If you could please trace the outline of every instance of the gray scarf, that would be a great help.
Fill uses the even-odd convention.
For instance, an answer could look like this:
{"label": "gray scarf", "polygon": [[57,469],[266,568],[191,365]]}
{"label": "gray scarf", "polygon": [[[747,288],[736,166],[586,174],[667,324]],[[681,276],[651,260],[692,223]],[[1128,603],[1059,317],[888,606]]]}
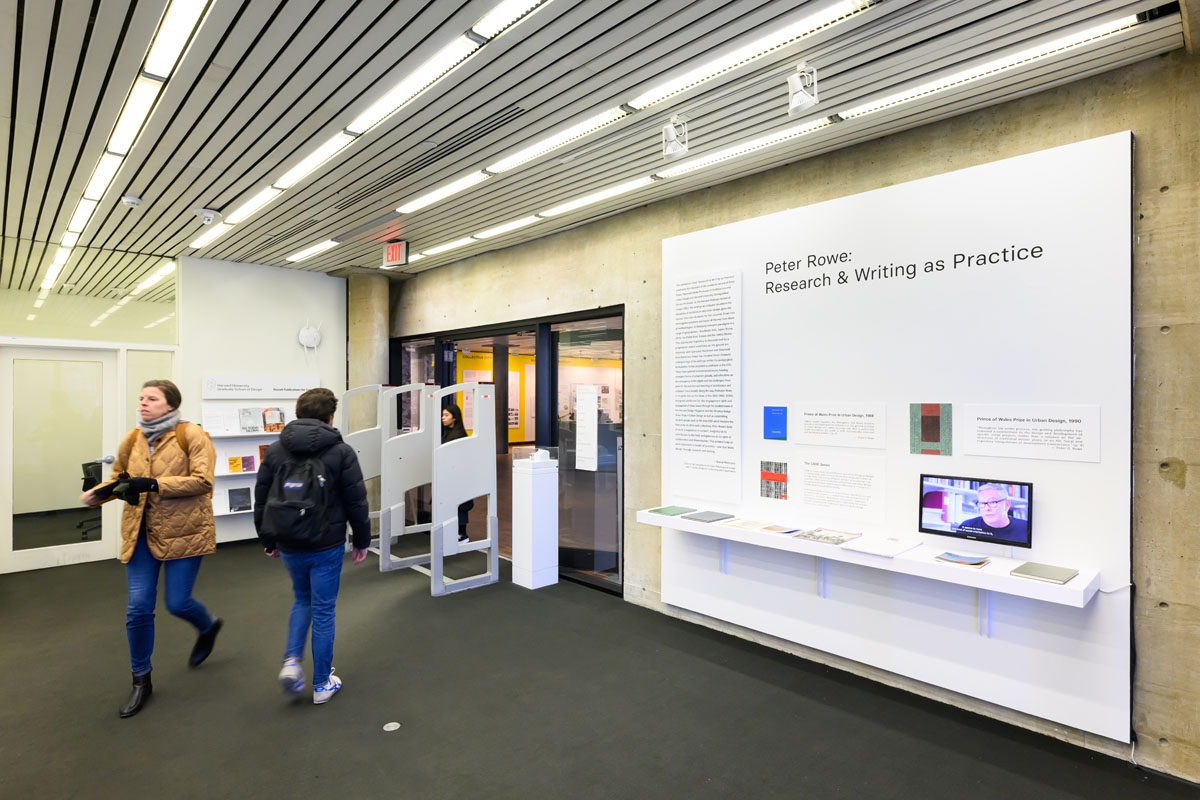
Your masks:
{"label": "gray scarf", "polygon": [[165,432],[174,428],[180,421],[180,413],[178,409],[175,409],[154,420],[147,421],[139,417],[138,424],[148,442],[153,443],[155,439]]}

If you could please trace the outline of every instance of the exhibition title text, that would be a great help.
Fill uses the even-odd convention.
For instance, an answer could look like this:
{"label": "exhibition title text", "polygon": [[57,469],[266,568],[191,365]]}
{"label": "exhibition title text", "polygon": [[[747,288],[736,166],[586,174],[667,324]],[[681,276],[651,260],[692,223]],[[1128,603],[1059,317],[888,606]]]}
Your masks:
{"label": "exhibition title text", "polygon": [[[896,279],[914,280],[920,275],[950,274],[957,270],[984,269],[994,266],[1036,260],[1044,257],[1045,251],[1042,245],[1008,245],[996,250],[987,250],[973,253],[955,252],[949,259],[943,258],[905,263],[890,263],[859,267],[854,265],[853,253],[849,251],[821,254],[810,254],[794,260],[765,261],[765,294],[775,295],[854,283],[866,283]],[[788,273],[805,272],[804,277],[788,277]]]}

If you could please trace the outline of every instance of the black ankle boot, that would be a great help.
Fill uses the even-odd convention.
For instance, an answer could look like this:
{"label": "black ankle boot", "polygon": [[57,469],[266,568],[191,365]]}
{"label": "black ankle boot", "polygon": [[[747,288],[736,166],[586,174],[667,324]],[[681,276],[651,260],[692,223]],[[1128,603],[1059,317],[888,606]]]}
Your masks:
{"label": "black ankle boot", "polygon": [[223,624],[223,620],[215,618],[209,630],[199,635],[187,662],[190,667],[196,667],[206,659],[211,653],[217,636]]}
{"label": "black ankle boot", "polygon": [[132,689],[128,699],[119,709],[119,717],[124,718],[132,716],[140,711],[145,702],[152,695],[152,686],[150,672],[140,676],[134,675],[132,679]]}

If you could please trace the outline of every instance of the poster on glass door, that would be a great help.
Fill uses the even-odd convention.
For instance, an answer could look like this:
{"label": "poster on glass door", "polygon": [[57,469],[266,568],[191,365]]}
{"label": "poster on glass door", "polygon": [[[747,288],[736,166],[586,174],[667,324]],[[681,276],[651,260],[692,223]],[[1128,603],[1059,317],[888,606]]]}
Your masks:
{"label": "poster on glass door", "polygon": [[586,471],[596,471],[598,460],[597,454],[598,440],[599,391],[598,385],[580,385],[575,388],[576,404],[576,469]]}

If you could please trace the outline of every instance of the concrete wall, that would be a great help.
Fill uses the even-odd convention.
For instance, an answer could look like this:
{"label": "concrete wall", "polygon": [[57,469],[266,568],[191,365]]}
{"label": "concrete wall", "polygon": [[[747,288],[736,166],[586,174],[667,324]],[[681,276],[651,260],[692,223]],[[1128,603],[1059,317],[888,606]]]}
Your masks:
{"label": "concrete wall", "polygon": [[1135,186],[1134,310],[1137,383],[1134,389],[1135,484],[1134,563],[1137,664],[1133,717],[1139,764],[1200,781],[1200,683],[1192,679],[1192,660],[1200,648],[1200,583],[1197,579],[1198,526],[1189,510],[1200,508],[1200,491],[1187,474],[1200,458],[1200,418],[1193,399],[1200,393],[1200,368],[1194,354],[1200,351],[1200,135],[1200,59],[1177,52],[1084,81],[638,209],[590,225],[418,275],[393,292],[391,335],[404,336],[624,303],[626,312],[625,598],[634,602],[1111,754],[1128,759],[1128,747],[1113,742],[663,605],[659,598],[660,551],[657,531],[636,524],[634,512],[660,501],[661,239],[671,236],[1129,129],[1136,135]]}

